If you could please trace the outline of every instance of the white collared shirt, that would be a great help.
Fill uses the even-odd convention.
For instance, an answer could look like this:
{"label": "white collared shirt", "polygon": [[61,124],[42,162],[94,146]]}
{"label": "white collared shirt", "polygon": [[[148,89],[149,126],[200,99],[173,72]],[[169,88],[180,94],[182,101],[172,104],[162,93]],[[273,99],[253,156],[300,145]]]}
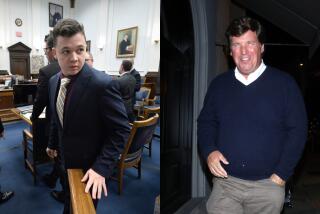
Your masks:
{"label": "white collared shirt", "polygon": [[259,67],[253,72],[248,75],[247,79],[241,74],[237,67],[235,69],[235,78],[242,83],[247,86],[253,82],[258,79],[265,70],[266,69],[266,65],[264,64],[263,59]]}
{"label": "white collared shirt", "polygon": [[124,73],[120,74],[120,77],[126,74],[130,73],[130,71],[126,71],[128,72],[122,72]]}

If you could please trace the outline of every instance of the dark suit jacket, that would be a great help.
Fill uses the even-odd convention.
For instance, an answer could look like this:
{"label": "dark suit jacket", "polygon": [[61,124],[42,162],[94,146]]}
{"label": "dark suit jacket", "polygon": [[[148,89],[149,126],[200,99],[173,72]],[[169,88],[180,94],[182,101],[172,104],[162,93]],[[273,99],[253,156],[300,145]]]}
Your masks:
{"label": "dark suit jacket", "polygon": [[48,88],[49,80],[52,76],[60,71],[60,67],[57,61],[55,61],[40,69],[39,72],[39,76],[38,80],[37,91],[34,102],[33,107],[33,111],[31,116],[31,120],[33,121],[39,117],[45,107],[47,107],[46,110],[46,117],[50,122],[50,111],[48,107],[49,101],[49,93]]}
{"label": "dark suit jacket", "polygon": [[[135,88],[135,92],[139,91],[141,87],[141,77],[138,71],[135,70],[137,69],[133,69],[130,73],[132,75],[133,75],[136,80]],[[134,96],[132,100],[132,104],[134,108],[134,104],[136,103],[136,96]]]}
{"label": "dark suit jacket", "polygon": [[82,69],[74,80],[68,98],[64,115],[64,125],[62,129],[56,111],[56,100],[60,82],[60,73],[55,75],[50,79],[49,92],[50,105],[52,112],[51,126],[49,144],[49,148],[54,149],[58,149],[61,155],[62,161],[66,169],[71,168],[76,168],[87,169],[91,168],[99,174],[107,178],[110,176],[119,156],[122,151],[130,133],[130,128],[126,112],[116,82],[112,80],[109,76],[99,71],[95,70],[84,64]]}
{"label": "dark suit jacket", "polygon": [[130,73],[132,75],[133,75],[136,80],[135,89],[136,92],[140,90],[141,86],[141,77],[138,71],[135,70],[137,69],[133,69]]}
{"label": "dark suit jacket", "polygon": [[127,73],[121,76],[116,79],[119,83],[119,88],[121,95],[123,101],[127,112],[129,114],[133,112],[133,105],[132,100],[135,95],[135,87],[136,81],[134,77],[129,73]]}

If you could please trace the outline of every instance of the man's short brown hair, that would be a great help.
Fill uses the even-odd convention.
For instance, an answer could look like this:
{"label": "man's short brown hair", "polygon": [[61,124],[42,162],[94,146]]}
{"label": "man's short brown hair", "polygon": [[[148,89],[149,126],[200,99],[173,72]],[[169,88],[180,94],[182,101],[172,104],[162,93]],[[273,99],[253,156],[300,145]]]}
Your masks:
{"label": "man's short brown hair", "polygon": [[69,19],[62,19],[58,21],[53,30],[53,42],[54,48],[56,45],[58,36],[67,37],[71,37],[78,33],[80,33],[84,35],[86,41],[86,38],[83,25],[81,24],[77,21],[73,19],[67,18]]}
{"label": "man's short brown hair", "polygon": [[225,35],[230,46],[231,37],[239,37],[244,34],[248,31],[250,30],[256,33],[258,39],[261,44],[264,44],[265,40],[265,32],[263,27],[260,23],[260,22],[252,18],[248,17],[239,17],[241,18],[237,18],[232,21],[226,31]]}
{"label": "man's short brown hair", "polygon": [[126,70],[126,72],[131,70],[132,66],[132,62],[129,60],[123,60],[122,62],[122,66],[124,70],[125,72]]}

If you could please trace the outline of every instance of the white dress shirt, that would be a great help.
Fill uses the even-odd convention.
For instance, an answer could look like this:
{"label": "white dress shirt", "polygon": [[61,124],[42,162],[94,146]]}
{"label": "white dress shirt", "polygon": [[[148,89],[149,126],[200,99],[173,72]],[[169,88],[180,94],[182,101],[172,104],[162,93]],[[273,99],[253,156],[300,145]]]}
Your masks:
{"label": "white dress shirt", "polygon": [[243,84],[247,86],[253,82],[258,79],[265,70],[266,69],[266,65],[264,64],[263,59],[259,67],[253,72],[248,75],[247,79],[241,74],[237,67],[235,69],[235,78]]}

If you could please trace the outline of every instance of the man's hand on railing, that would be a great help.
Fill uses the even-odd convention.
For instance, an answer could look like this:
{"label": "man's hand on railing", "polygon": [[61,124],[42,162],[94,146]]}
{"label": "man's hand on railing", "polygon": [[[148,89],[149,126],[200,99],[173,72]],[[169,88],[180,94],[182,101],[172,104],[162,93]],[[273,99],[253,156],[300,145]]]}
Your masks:
{"label": "man's hand on railing", "polygon": [[82,182],[88,181],[87,182],[85,192],[88,193],[92,185],[92,198],[95,199],[100,199],[101,197],[102,190],[104,191],[104,195],[107,196],[107,188],[105,182],[105,178],[94,171],[95,170],[89,169],[84,176],[81,181]]}

